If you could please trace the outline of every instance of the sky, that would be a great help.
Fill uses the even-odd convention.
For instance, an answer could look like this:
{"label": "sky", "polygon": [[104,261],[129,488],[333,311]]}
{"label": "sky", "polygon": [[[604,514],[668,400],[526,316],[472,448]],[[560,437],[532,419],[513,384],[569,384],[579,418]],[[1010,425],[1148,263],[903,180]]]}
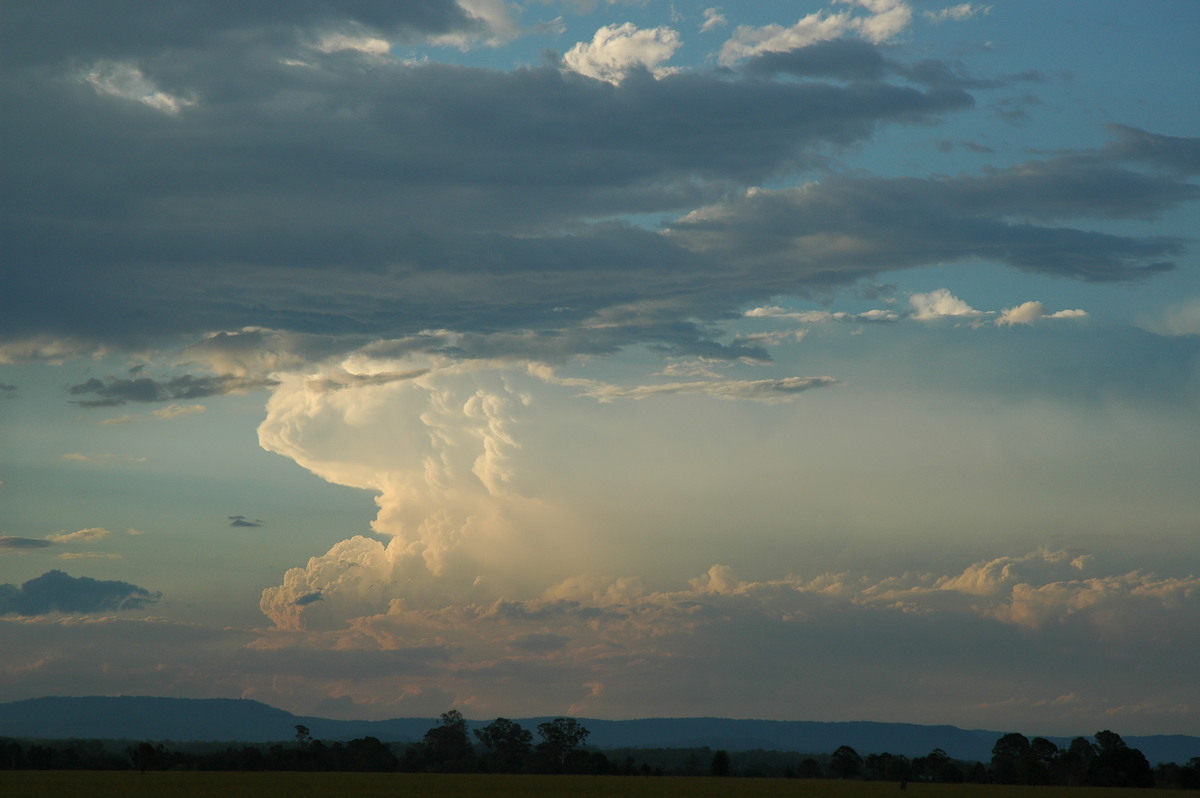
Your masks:
{"label": "sky", "polygon": [[1200,212],[1199,5],[1189,0],[950,3],[929,1],[487,0],[97,3],[17,0],[0,8],[0,702],[53,694],[245,697],[310,716],[374,719],[461,711],[465,716],[690,717],[897,721],[1051,735],[1200,733]]}

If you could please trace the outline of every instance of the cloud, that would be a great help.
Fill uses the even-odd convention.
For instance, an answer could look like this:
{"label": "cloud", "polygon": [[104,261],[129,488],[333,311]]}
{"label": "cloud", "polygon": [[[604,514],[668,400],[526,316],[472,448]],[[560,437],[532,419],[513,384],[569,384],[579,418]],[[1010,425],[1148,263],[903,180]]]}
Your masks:
{"label": "cloud", "polygon": [[994,323],[999,326],[1021,324],[1032,324],[1041,319],[1061,319],[1070,318],[1075,319],[1086,318],[1088,315],[1086,311],[1079,309],[1058,311],[1051,313],[1046,313],[1043,303],[1036,301],[1029,301],[1016,306],[1004,309]]}
{"label": "cloud", "polygon": [[111,534],[107,529],[97,527],[83,529],[70,533],[61,533],[47,536],[47,540],[57,543],[90,542],[94,542],[106,538]]}
{"label": "cloud", "polygon": [[61,457],[66,460],[76,462],[95,464],[108,464],[116,461],[125,462],[146,462],[148,458],[131,455],[97,454],[91,454],[74,452],[65,454]]}
{"label": "cloud", "polygon": [[324,53],[334,53],[348,51],[356,52],[371,56],[386,56],[390,54],[391,44],[385,39],[374,36],[367,33],[360,32],[356,34],[348,33],[328,33],[322,36],[315,48]]}
{"label": "cloud", "polygon": [[[1005,715],[999,699],[1010,686],[1001,674],[1049,689],[1064,682],[1045,675],[1069,661],[1078,664],[1070,676],[1076,699],[1024,703],[1025,717],[1058,718],[1079,710],[1083,693],[1097,714],[1131,702],[1127,694],[1118,700],[1091,695],[1117,660],[1131,655],[1139,667],[1183,673],[1169,632],[1200,616],[1198,577],[1158,577],[1134,572],[1090,575],[1091,560],[1080,550],[1048,550],[982,560],[945,574],[912,572],[877,575],[837,572],[754,581],[742,578],[729,566],[716,564],[681,588],[649,589],[633,578],[609,580],[579,575],[550,585],[540,594],[515,599],[484,590],[433,603],[401,597],[372,601],[369,589],[389,561],[383,547],[359,538],[308,571],[305,579],[320,581],[319,602],[298,590],[289,601],[294,613],[341,608],[318,624],[290,625],[263,634],[255,650],[419,653],[440,645],[442,656],[402,679],[406,692],[457,695],[481,712],[496,711],[516,685],[540,685],[533,703],[544,708],[578,704],[593,712],[629,713],[652,693],[671,710],[727,714],[740,704],[745,712],[770,713],[763,694],[780,701],[797,679],[842,685],[835,672],[854,661],[863,679],[910,677],[917,693],[924,692],[922,674],[945,672],[945,637],[952,634],[972,668],[1006,683],[997,689],[974,687],[953,698],[965,716],[987,703],[989,719]],[[837,695],[834,704],[868,707],[875,694]],[[347,690],[359,700],[380,700],[364,687]],[[757,681],[756,698],[737,686],[750,677]],[[701,684],[721,684],[719,689],[696,702]],[[664,668],[677,675],[666,686],[660,676]],[[975,647],[991,639],[987,654]],[[714,647],[728,655],[711,658]],[[826,656],[810,656],[815,646]]]}
{"label": "cloud", "polygon": [[569,69],[582,75],[618,85],[634,69],[644,69],[660,77],[673,71],[658,65],[670,58],[681,44],[678,32],[667,27],[658,27],[651,29],[639,29],[631,23],[601,27],[595,34],[591,43],[577,42],[563,57],[563,63]]}
{"label": "cloud", "polygon": [[925,294],[914,294],[909,298],[914,312],[913,318],[923,321],[930,321],[948,317],[955,318],[978,318],[988,314],[983,311],[976,310],[960,299],[954,296],[946,289],[939,289]]}
{"label": "cloud", "polygon": [[727,26],[728,22],[720,7],[711,7],[703,10],[703,16],[704,20],[699,28],[700,32],[708,32]]}
{"label": "cloud", "polygon": [[[438,35],[431,38],[432,43],[444,46],[453,46],[465,51],[481,39],[486,45],[494,47],[499,46],[517,37],[521,32],[512,14],[516,7],[505,0],[457,0],[458,5],[474,25],[473,29]],[[548,26],[553,29],[552,23]]]}
{"label": "cloud", "polygon": [[961,22],[977,15],[988,15],[993,6],[980,4],[962,3],[957,5],[944,8],[934,11],[924,11],[922,15],[936,23],[950,21]]}
{"label": "cloud", "polygon": [[[326,376],[349,373],[390,375],[412,371],[395,361],[357,356],[317,374],[281,375],[259,430],[260,446],[288,457],[328,481],[377,492],[378,514],[371,528],[384,541],[358,536],[337,544],[329,552],[287,572],[280,586],[263,591],[262,611],[284,628],[327,623],[355,606],[364,613],[401,596],[415,607],[436,601],[449,590],[469,592],[484,573],[496,585],[527,576],[523,565],[533,555],[548,524],[562,523],[562,514],[540,502],[522,497],[513,488],[512,454],[519,448],[515,429],[531,398],[512,383],[520,373],[504,366],[431,361],[421,374],[400,379],[354,380],[352,387],[331,391],[325,387]],[[298,600],[318,592],[323,600],[311,604]]]}
{"label": "cloud", "polygon": [[42,615],[55,612],[68,613],[92,613],[119,610],[140,609],[157,601],[162,595],[125,582],[98,580],[87,577],[72,577],[62,571],[52,570],[19,586],[8,584],[0,585],[0,615]]}
{"label": "cloud", "polygon": [[1155,333],[1170,336],[1179,336],[1200,335],[1200,296],[1177,303],[1172,304],[1160,312],[1157,318],[1144,319],[1141,326]]}
{"label": "cloud", "polygon": [[7,383],[0,383],[0,398],[13,398],[17,395],[18,387],[15,385]]}
{"label": "cloud", "polygon": [[[127,379],[110,377],[103,381],[97,378],[91,378],[84,382],[72,386],[67,390],[71,396],[95,396],[93,399],[72,400],[74,404],[87,408],[108,407],[123,405],[127,402],[157,402],[181,399],[192,399],[245,391],[272,385],[273,381],[267,378],[247,378],[234,375],[194,375],[186,374],[161,381],[146,377]],[[173,411],[168,408],[156,418],[167,418],[182,414],[180,407],[172,405]]]}
{"label": "cloud", "polygon": [[739,26],[720,51],[719,62],[725,66],[731,66],[744,59],[764,53],[788,52],[855,33],[873,43],[884,42],[898,35],[910,25],[912,13],[908,3],[903,0],[842,0],[847,4],[861,7],[869,12],[866,16],[858,16],[853,9],[836,12],[824,10],[810,13],[788,28],[775,24],[759,27]]}
{"label": "cloud", "polygon": [[700,395],[729,400],[746,400],[770,403],[786,401],[798,394],[816,388],[833,386],[839,384],[835,378],[826,376],[816,377],[794,377],[754,380],[712,380],[664,383],[655,385],[621,386],[583,379],[556,377],[550,369],[535,368],[533,372],[549,383],[583,388],[582,395],[607,403],[619,399],[633,399],[638,400],[659,395]]}
{"label": "cloud", "polygon": [[90,341],[66,339],[43,335],[34,335],[0,342],[0,364],[16,364],[33,363],[60,364],[68,360],[83,356],[100,356],[107,352],[106,348]]}
{"label": "cloud", "polygon": [[4,61],[11,66],[54,62],[71,55],[81,58],[104,56],[133,61],[163,48],[184,52],[235,35],[256,44],[303,41],[314,34],[350,29],[383,34],[402,41],[479,30],[481,21],[467,13],[474,3],[461,4],[452,0],[397,4],[374,0],[363,2],[296,2],[283,9],[259,2],[240,3],[237,7],[216,8],[203,4],[177,4],[170,7],[148,7],[126,18],[116,19],[78,0],[51,0],[37,11],[13,11],[6,24],[25,35],[8,39]]}
{"label": "cloud", "polygon": [[172,404],[154,411],[147,415],[141,416],[129,414],[103,419],[99,423],[103,425],[120,425],[145,420],[169,420],[183,416],[206,412],[207,408],[200,404],[180,405]]}
{"label": "cloud", "polygon": [[806,323],[844,322],[859,323],[892,323],[901,320],[900,314],[894,311],[882,309],[873,309],[857,313],[849,313],[842,311],[792,311],[776,306],[763,306],[744,311],[743,316],[747,318],[757,318],[776,319]]}
{"label": "cloud", "polygon": [[100,61],[85,74],[83,79],[95,89],[97,93],[137,102],[169,115],[178,114],[182,109],[196,104],[195,100],[172,95],[159,89],[152,80],[133,64],[108,61]]}
{"label": "cloud", "polygon": [[53,542],[49,540],[27,538],[15,536],[0,536],[0,550],[15,551],[32,550],[52,546]]}
{"label": "cloud", "polygon": [[232,515],[227,517],[230,522],[229,526],[233,527],[252,528],[257,528],[262,526],[263,522],[257,519],[253,520],[249,520],[245,515]]}

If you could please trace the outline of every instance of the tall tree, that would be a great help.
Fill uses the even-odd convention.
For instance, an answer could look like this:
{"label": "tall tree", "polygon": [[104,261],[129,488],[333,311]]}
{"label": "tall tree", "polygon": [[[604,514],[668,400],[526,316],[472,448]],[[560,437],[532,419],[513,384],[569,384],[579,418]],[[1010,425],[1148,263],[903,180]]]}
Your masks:
{"label": "tall tree", "polygon": [[586,740],[591,733],[573,718],[564,718],[560,717],[550,722],[545,722],[538,725],[538,732],[543,741],[539,744],[538,749],[548,754],[558,761],[559,765],[564,764],[571,753]]}
{"label": "tall tree", "polygon": [[500,717],[481,729],[476,729],[473,734],[488,751],[489,763],[496,769],[512,772],[520,769],[532,750],[532,733],[513,721]]}
{"label": "tall tree", "polygon": [[1096,754],[1090,765],[1088,772],[1088,782],[1098,786],[1134,787],[1144,787],[1153,786],[1153,772],[1147,760],[1140,750],[1129,748],[1119,735],[1108,730],[1096,732]]}
{"label": "tall tree", "polygon": [[862,758],[851,746],[842,745],[833,754],[830,761],[830,770],[840,778],[852,778],[860,774],[863,766]]}
{"label": "tall tree", "polygon": [[992,769],[997,783],[1010,784],[1017,782],[1021,763],[1028,757],[1030,750],[1029,740],[1023,735],[1018,733],[1008,733],[999,738],[992,748]]}
{"label": "tall tree", "polygon": [[422,746],[426,765],[436,770],[462,770],[473,752],[468,733],[468,725],[458,710],[450,710],[440,716],[442,722],[440,726],[429,729],[423,737]]}

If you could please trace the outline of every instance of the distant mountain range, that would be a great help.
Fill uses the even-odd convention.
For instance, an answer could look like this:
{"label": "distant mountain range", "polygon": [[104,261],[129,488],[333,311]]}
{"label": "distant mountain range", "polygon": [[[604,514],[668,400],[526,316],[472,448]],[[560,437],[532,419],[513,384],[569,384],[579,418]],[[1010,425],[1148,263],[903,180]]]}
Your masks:
{"label": "distant mountain range", "polygon": [[[46,697],[0,704],[0,736],[45,739],[132,739],[162,741],[214,741],[275,742],[294,739],[296,725],[305,725],[315,739],[342,741],[369,736],[388,742],[414,742],[440,721],[435,718],[401,718],[379,721],[347,721],[295,715],[250,699],[189,699],[124,696],[120,697]],[[741,720],[716,718],[662,718],[618,721],[578,718],[591,733],[587,743],[601,748],[676,748],[705,747],[735,751],[755,749],[790,751],[815,754],[828,753],[845,744],[862,754],[886,752],[914,757],[939,747],[956,759],[990,761],[992,746],[1003,732],[896,723]],[[1122,736],[1128,745],[1142,751],[1152,765],[1172,761],[1181,764],[1200,754],[1200,736],[1161,735],[1157,736]],[[550,717],[512,719],[531,731]],[[473,729],[488,723],[490,719],[471,722]],[[1070,738],[1048,738],[1063,746]]]}

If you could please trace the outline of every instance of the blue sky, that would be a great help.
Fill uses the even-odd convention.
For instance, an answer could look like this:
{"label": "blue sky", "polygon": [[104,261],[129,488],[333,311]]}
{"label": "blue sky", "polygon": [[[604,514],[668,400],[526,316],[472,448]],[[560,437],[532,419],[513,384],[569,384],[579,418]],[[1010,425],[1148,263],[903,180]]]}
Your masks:
{"label": "blue sky", "polygon": [[501,2],[241,4],[234,10],[181,0],[112,10],[82,3],[11,3],[2,11],[3,260],[0,273],[0,701],[57,693],[248,697],[302,713],[352,718],[436,715],[714,716],[942,723],[1048,734],[1197,733],[1200,698],[1193,672],[1200,619],[1200,288],[1196,244],[1200,122],[1194,42],[1200,8],[1189,2],[940,3],[894,0],[812,3]]}

